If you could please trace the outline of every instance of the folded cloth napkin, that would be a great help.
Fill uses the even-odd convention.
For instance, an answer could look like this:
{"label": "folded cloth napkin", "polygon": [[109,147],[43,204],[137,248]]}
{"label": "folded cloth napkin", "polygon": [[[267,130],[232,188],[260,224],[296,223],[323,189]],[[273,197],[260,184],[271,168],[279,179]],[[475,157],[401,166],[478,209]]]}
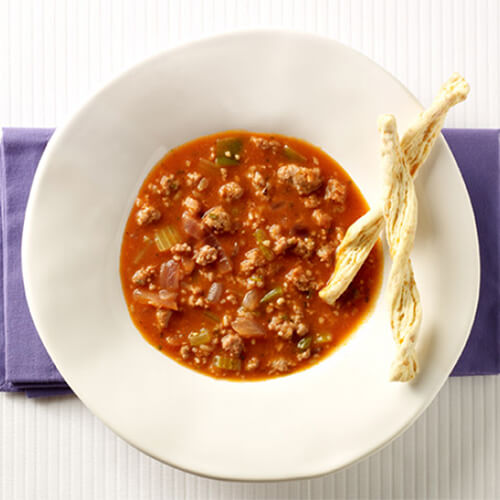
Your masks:
{"label": "folded cloth napkin", "polygon": [[479,240],[481,271],[480,295],[474,324],[466,346],[452,373],[457,376],[468,375],[487,375],[500,373],[500,340],[499,317],[500,310],[499,277],[500,256],[499,251],[500,219],[499,201],[500,191],[500,130],[486,129],[446,129],[444,135],[458,164],[467,187],[475,215]]}
{"label": "folded cloth napkin", "polygon": [[[0,391],[25,391],[29,397],[54,395],[68,393],[69,389],[45,350],[35,329],[25,299],[20,260],[21,237],[26,205],[34,173],[52,130],[40,129],[4,129],[0,147],[0,176],[1,244],[0,289],[3,294],[3,305],[0,309]],[[500,220],[499,201],[500,148],[499,144],[500,130],[481,130],[449,129],[444,131],[444,135],[454,154],[466,183],[475,212],[479,238],[482,269],[481,278],[480,300],[474,325],[466,347],[452,374],[457,376],[495,374],[500,372],[500,335],[498,318],[500,301],[499,290],[499,258],[498,229]]]}
{"label": "folded cloth napkin", "polygon": [[0,269],[0,285],[2,285],[3,299],[0,309],[0,342],[0,390],[13,392],[26,391],[29,396],[48,396],[69,392],[69,389],[47,353],[36,331],[29,312],[24,293],[21,269],[21,241],[25,210],[34,174],[41,156],[49,139],[52,134],[52,130],[32,129],[5,129],[2,134],[0,164],[1,168],[0,193],[2,248],[0,255],[2,262]]}

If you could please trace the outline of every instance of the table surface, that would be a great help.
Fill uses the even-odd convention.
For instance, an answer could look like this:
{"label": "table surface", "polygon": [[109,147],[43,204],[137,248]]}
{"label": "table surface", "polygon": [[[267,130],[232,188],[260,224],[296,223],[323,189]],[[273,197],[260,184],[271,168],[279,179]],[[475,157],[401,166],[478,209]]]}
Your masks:
{"label": "table surface", "polygon": [[[428,103],[438,87],[453,70],[464,73],[473,88],[468,103],[454,110],[445,125],[449,127],[500,127],[499,89],[500,25],[500,3],[496,0],[362,0],[343,1],[315,0],[158,0],[116,1],[0,0],[0,126],[55,126],[107,80],[144,57],[187,40],[238,28],[279,26],[326,35],[362,51],[399,78],[424,103]],[[200,478],[160,464],[127,445],[94,417],[75,397],[30,400],[21,395],[0,395],[0,499],[202,499],[441,498],[500,498],[500,377],[462,377],[449,380],[431,406],[407,432],[381,451],[346,470],[320,478],[290,482],[255,484],[230,483]]]}

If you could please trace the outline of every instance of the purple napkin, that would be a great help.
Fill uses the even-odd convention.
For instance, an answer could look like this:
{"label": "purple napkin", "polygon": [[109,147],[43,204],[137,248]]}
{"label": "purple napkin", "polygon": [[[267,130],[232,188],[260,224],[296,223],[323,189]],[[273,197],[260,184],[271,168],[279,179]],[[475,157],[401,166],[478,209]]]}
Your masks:
{"label": "purple napkin", "polygon": [[[3,294],[3,301],[0,307],[0,391],[24,391],[31,397],[63,394],[70,391],[42,345],[29,314],[25,298],[21,272],[20,251],[24,213],[34,173],[52,130],[40,129],[4,129],[0,149],[0,207],[1,211],[0,268],[0,289]],[[452,374],[458,376],[495,374],[500,372],[499,289],[499,260],[498,227],[500,223],[499,198],[500,130],[480,130],[450,129],[443,132],[458,163],[468,189],[475,212],[479,238],[482,269],[479,305],[471,334],[465,349]],[[496,224],[491,224],[492,214],[497,216]]]}
{"label": "purple napkin", "polygon": [[4,129],[1,145],[0,165],[1,169],[0,188],[1,225],[2,265],[0,269],[0,283],[3,287],[3,300],[0,309],[0,320],[4,327],[0,329],[0,390],[13,392],[26,391],[29,396],[44,396],[62,394],[70,390],[50,359],[36,331],[29,312],[25,297],[21,271],[21,239],[26,205],[33,177],[42,153],[52,134],[52,130],[32,129]]}
{"label": "purple napkin", "polygon": [[500,213],[499,208],[500,182],[500,130],[478,129],[474,130],[460,129],[446,129],[444,135],[459,166],[468,190],[474,210],[478,232],[481,266],[480,296],[474,324],[466,346],[452,374],[457,376],[466,375],[487,375],[500,373],[500,341],[499,318],[500,307],[499,280],[499,245]]}

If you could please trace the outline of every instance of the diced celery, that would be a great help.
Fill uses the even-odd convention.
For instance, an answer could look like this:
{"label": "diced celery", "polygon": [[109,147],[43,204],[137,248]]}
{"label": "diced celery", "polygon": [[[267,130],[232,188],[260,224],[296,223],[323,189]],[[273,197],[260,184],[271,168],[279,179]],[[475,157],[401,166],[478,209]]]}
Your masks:
{"label": "diced celery", "polygon": [[230,152],[230,157],[232,157],[236,154],[240,153],[242,146],[242,142],[239,138],[228,137],[224,138],[221,138],[216,141],[215,151],[216,157],[226,157],[226,152]]}
{"label": "diced celery", "polygon": [[238,165],[240,160],[239,155],[241,151],[242,147],[242,143],[241,139],[228,137],[229,138],[222,138],[217,140],[215,148],[216,164],[220,166],[229,166]]}
{"label": "diced celery", "polygon": [[134,264],[138,264],[142,259],[151,245],[153,241],[149,239],[145,241],[144,240],[144,244],[137,253],[133,261]]}
{"label": "diced celery", "polygon": [[235,159],[223,156],[221,156],[216,158],[216,164],[219,166],[232,166],[237,165],[240,163]]}
{"label": "diced celery", "polygon": [[218,172],[220,169],[220,165],[218,165],[215,161],[211,161],[207,159],[201,157],[198,164],[198,168],[207,175],[209,176],[213,174],[214,172]]}
{"label": "diced celery", "polygon": [[217,164],[211,161],[204,158],[200,158],[199,163],[200,166],[212,169],[218,169],[218,168]]}
{"label": "diced celery", "polygon": [[261,251],[266,259],[270,261],[274,259],[275,255],[271,248],[265,245],[264,242],[269,240],[267,233],[263,229],[259,228],[253,233],[255,238],[258,246]]}
{"label": "diced celery", "polygon": [[260,243],[261,243],[267,239],[268,239],[266,232],[263,229],[259,228],[254,232],[254,236],[257,242]]}
{"label": "diced celery", "polygon": [[289,159],[293,161],[305,162],[308,159],[286,144],[283,148],[283,152],[285,156]]}
{"label": "diced celery", "polygon": [[175,227],[171,226],[166,226],[154,232],[155,234],[154,239],[159,251],[165,251],[169,249],[176,244],[181,242],[182,240],[181,236],[179,232]]}
{"label": "diced celery", "polygon": [[311,343],[312,340],[310,336],[300,339],[299,342],[297,344],[298,349],[302,351],[306,350],[310,347]]}
{"label": "diced celery", "polygon": [[201,328],[199,332],[192,332],[188,335],[188,339],[190,343],[192,346],[196,346],[210,342],[212,335],[210,331],[205,328]]}
{"label": "diced celery", "polygon": [[220,323],[221,321],[220,317],[213,313],[209,311],[204,311],[203,313],[206,317],[210,319],[216,323]]}
{"label": "diced celery", "polygon": [[213,359],[213,365],[218,368],[228,370],[237,371],[241,369],[241,360],[236,358],[227,357],[227,356],[216,355]]}
{"label": "diced celery", "polygon": [[260,303],[266,303],[271,301],[283,295],[283,290],[281,286],[278,286],[267,293],[261,298]]}

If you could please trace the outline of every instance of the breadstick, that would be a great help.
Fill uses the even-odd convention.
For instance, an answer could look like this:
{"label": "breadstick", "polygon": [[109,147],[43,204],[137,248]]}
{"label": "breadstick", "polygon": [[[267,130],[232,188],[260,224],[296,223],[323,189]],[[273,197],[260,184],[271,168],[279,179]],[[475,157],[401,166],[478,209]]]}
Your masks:
{"label": "breadstick", "polygon": [[396,346],[396,356],[391,366],[390,380],[404,382],[413,379],[418,371],[418,364],[415,353],[415,343],[422,316],[420,300],[413,273],[410,257],[410,253],[413,246],[417,224],[417,199],[412,177],[401,150],[395,119],[393,115],[382,115],[379,119],[378,124],[381,137],[381,162],[383,170],[383,209],[387,241],[392,259],[392,267],[389,275],[387,291],[393,335]]}
{"label": "breadstick", "polygon": [[450,108],[466,99],[470,89],[469,85],[461,75],[454,73],[441,88],[438,94],[429,108],[421,113],[419,115],[415,121],[407,130],[401,140],[401,148],[407,165],[412,175],[415,176],[417,171],[427,158],[441,130],[448,112]]}
{"label": "breadstick", "polygon": [[336,258],[334,271],[324,288],[319,291],[319,296],[332,306],[348,287],[365,261],[378,238],[384,223],[383,212],[381,206],[369,211],[358,219],[349,227],[336,252]]}
{"label": "breadstick", "polygon": [[[349,227],[336,252],[336,261],[334,271],[325,287],[319,292],[319,296],[332,306],[338,298],[348,287],[366,259],[378,238],[380,231],[383,226],[383,212],[381,207],[375,207]],[[414,176],[417,171],[425,161],[441,130],[447,113],[451,107],[465,99],[469,91],[469,86],[463,77],[454,73],[442,87],[430,107],[420,114],[404,135],[401,141],[401,146],[405,161]]]}

